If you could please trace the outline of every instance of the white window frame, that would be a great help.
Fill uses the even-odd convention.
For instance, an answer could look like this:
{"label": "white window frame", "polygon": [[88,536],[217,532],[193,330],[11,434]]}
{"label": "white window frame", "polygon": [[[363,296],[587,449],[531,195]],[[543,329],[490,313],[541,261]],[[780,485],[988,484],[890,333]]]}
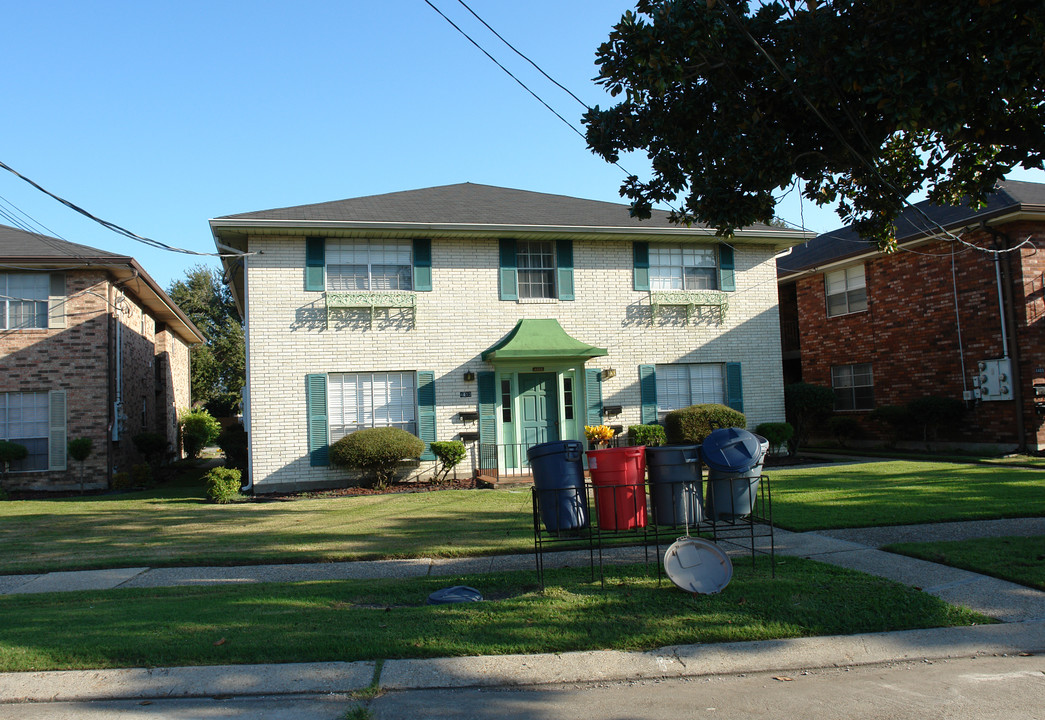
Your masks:
{"label": "white window frame", "polygon": [[389,371],[383,372],[330,373],[327,376],[327,403],[329,442],[333,443],[348,434],[357,430],[375,427],[399,427],[414,435],[418,435],[417,371]]}
{"label": "white window frame", "polygon": [[[827,317],[835,317],[868,310],[865,268],[863,263],[838,270],[825,273],[825,297]],[[832,300],[836,300],[834,309],[832,305]]]}
{"label": "white window frame", "polygon": [[[326,275],[326,290],[335,292],[351,291],[413,291],[413,242],[408,240],[345,239],[341,240],[328,240],[325,251]],[[337,268],[365,268],[365,279],[361,270],[353,273],[336,270]]]}
{"label": "white window frame", "polygon": [[27,447],[30,453],[26,459],[11,463],[11,472],[46,471],[50,468],[50,396],[48,392],[10,392],[0,394],[0,439],[17,443]]}
{"label": "white window frame", "polygon": [[[0,330],[29,329],[48,329],[50,285],[50,275],[46,273],[0,273]],[[15,322],[14,314],[20,309],[32,304],[36,306],[28,313],[31,317],[29,323]],[[11,278],[16,278],[20,281],[38,282],[40,288],[28,288],[22,287],[23,282],[15,282],[12,288]]]}
{"label": "white window frame", "polygon": [[713,403],[726,404],[726,380],[725,363],[674,363],[655,365],[655,375],[658,419],[661,423],[668,412],[697,404]]}
{"label": "white window frame", "polygon": [[557,299],[556,278],[556,243],[552,241],[527,241],[521,240],[516,242],[517,290],[519,299]]}
{"label": "white window frame", "polygon": [[694,291],[719,289],[718,272],[718,257],[715,247],[706,245],[649,243],[649,286],[651,291],[677,290]]}
{"label": "white window frame", "polygon": [[832,389],[835,394],[835,410],[840,412],[874,410],[873,373],[872,363],[857,363],[853,364],[831,366],[831,379]]}

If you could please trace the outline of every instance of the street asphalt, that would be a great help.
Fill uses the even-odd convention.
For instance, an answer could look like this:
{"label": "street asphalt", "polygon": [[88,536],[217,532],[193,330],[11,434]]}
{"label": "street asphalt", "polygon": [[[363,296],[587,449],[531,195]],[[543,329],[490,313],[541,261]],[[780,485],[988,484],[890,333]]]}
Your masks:
{"label": "street asphalt", "polygon": [[[31,672],[0,674],[0,703],[63,703],[187,698],[347,695],[378,684],[388,692],[472,688],[499,688],[686,678],[858,666],[911,661],[1045,653],[1045,592],[977,574],[885,552],[877,548],[889,542],[950,540],[990,536],[1045,535],[1045,517],[798,533],[775,530],[773,540],[776,557],[800,556],[842,566],[913,585],[952,604],[962,605],[1002,622],[995,625],[758,642],[669,647],[647,652],[600,651],[518,656],[496,656],[372,662]],[[207,586],[224,583],[285,582],[328,579],[443,576],[499,570],[534,570],[533,554],[461,559],[420,559],[346,563],[180,568],[129,568],[0,577],[0,593],[14,594],[163,586]],[[544,567],[587,566],[589,553],[547,553]],[[626,549],[607,554],[608,562],[640,561],[642,550]],[[759,550],[769,551],[769,537],[757,539]]]}

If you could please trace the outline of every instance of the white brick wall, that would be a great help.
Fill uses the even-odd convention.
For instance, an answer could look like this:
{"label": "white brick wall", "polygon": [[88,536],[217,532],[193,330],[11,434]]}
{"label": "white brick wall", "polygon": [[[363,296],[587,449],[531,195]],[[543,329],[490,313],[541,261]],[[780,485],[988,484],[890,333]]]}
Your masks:
{"label": "white brick wall", "polygon": [[372,326],[360,313],[351,321],[333,318],[327,327],[323,294],[304,290],[305,239],[263,236],[250,239],[249,251],[262,251],[248,260],[247,285],[249,327],[252,476],[258,491],[337,484],[345,476],[337,469],[310,467],[307,453],[305,374],[360,371],[433,370],[436,377],[438,440],[456,439],[458,431],[477,431],[476,423],[461,424],[456,413],[477,409],[477,382],[464,382],[463,373],[494,369],[479,358],[481,353],[506,335],[521,318],[555,318],[575,339],[608,349],[610,355],[589,361],[587,367],[616,368],[616,376],[603,382],[603,404],[624,406],[624,414],[607,421],[625,426],[640,423],[638,365],[679,362],[741,362],[747,426],[784,419],[775,269],[772,245],[735,245],[736,285],[724,323],[714,319],[683,325],[668,312],[652,323],[647,292],[632,291],[632,242],[613,241],[574,241],[575,302],[530,303],[498,300],[498,240],[432,240],[432,292],[417,292],[416,325],[398,310],[378,311]]}

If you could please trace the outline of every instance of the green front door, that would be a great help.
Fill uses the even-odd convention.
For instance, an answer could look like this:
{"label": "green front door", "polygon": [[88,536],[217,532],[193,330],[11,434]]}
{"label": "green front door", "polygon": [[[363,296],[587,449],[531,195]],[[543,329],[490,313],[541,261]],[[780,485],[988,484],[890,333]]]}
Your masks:
{"label": "green front door", "polygon": [[525,449],[541,443],[559,440],[557,394],[557,376],[553,373],[520,373],[518,377],[519,396],[518,401],[521,439]]}

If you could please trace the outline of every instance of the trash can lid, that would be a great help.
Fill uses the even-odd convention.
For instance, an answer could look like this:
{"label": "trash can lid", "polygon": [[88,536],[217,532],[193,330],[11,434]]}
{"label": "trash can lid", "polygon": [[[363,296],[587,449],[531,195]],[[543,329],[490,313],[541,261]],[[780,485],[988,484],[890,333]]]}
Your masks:
{"label": "trash can lid", "polygon": [[554,441],[538,444],[527,449],[527,458],[531,460],[540,457],[551,454],[556,454],[570,452],[580,452],[583,446],[579,441],[573,440],[565,440],[561,441]]}
{"label": "trash can lid", "polygon": [[716,594],[726,587],[732,578],[733,566],[727,554],[713,542],[696,537],[684,537],[679,539],[668,548],[664,556],[665,572],[675,585],[684,591],[705,594]]}
{"label": "trash can lid", "polygon": [[427,601],[429,605],[445,604],[463,602],[475,602],[483,600],[481,593],[474,588],[467,586],[455,586],[441,589],[430,594]]}
{"label": "trash can lid", "polygon": [[758,464],[762,457],[763,447],[759,437],[743,429],[737,428],[725,428],[716,430],[709,434],[702,444],[701,453],[704,462],[712,469],[724,472],[744,472]]}

